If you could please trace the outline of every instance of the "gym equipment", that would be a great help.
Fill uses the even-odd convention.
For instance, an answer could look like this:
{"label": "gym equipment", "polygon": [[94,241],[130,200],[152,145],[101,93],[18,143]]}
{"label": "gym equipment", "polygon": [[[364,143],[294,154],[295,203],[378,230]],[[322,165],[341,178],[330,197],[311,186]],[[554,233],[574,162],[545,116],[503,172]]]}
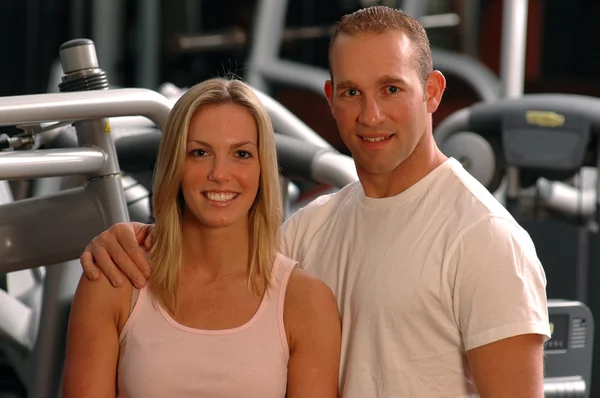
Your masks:
{"label": "gym equipment", "polygon": [[598,169],[591,167],[583,167],[578,176],[577,186],[559,181],[552,181],[542,178],[537,180],[536,186],[540,201],[544,206],[565,216],[585,220],[593,220],[596,213],[596,197],[597,195],[595,187],[598,179]]}
{"label": "gym equipment", "polygon": [[[31,397],[57,396],[60,383],[66,325],[70,303],[81,273],[78,258],[88,241],[115,222],[128,221],[133,208],[137,208],[142,215],[148,210],[144,204],[127,207],[126,194],[131,189],[127,176],[121,176],[121,169],[131,172],[148,170],[153,164],[162,129],[174,102],[155,92],[143,89],[123,89],[107,90],[106,76],[97,66],[93,43],[88,40],[74,40],[61,46],[61,59],[66,73],[62,79],[61,88],[98,87],[95,91],[69,92],[0,98],[0,126],[19,126],[25,133],[5,137],[4,142],[10,150],[0,153],[0,185],[5,201],[0,207],[3,217],[0,269],[1,273],[32,269],[34,285],[14,295],[0,291],[0,348]],[[259,93],[276,126],[285,130],[289,136],[277,135],[278,159],[282,169],[308,179],[315,179],[339,188],[357,179],[352,160],[336,152],[315,133],[270,97]],[[56,177],[79,175],[85,176],[85,185],[51,194],[14,201],[6,180]],[[111,137],[117,121],[135,132]],[[34,149],[42,139],[50,149]],[[145,196],[145,191],[138,190],[133,199]],[[137,130],[133,127],[141,120],[147,120]],[[306,162],[302,167],[293,162]],[[73,123],[74,129],[64,125]]]}
{"label": "gym equipment", "polygon": [[501,93],[501,98],[511,98],[520,97],[523,93],[524,87],[525,65],[525,58],[527,39],[528,0],[507,0],[503,2],[503,18],[501,48],[501,63],[500,67],[502,92]]}
{"label": "gym equipment", "polygon": [[[179,35],[170,40],[170,50],[175,54],[192,54],[210,51],[220,51],[245,48],[250,41],[250,34],[240,28],[231,28],[225,32],[213,33],[191,34],[185,34]],[[329,38],[335,30],[335,25],[327,25],[323,26],[285,27],[282,32],[281,44],[288,43],[292,43],[301,40],[325,38]],[[450,26],[458,24],[458,16],[455,14],[446,14],[444,15],[423,15],[420,19],[421,24],[426,28],[433,28],[445,26]]]}
{"label": "gym equipment", "polygon": [[[30,307],[7,294],[0,294],[2,343],[4,354],[32,397],[56,396],[58,392],[66,324],[71,298],[81,272],[79,264],[67,263],[79,257],[88,241],[112,224],[129,220],[118,164],[107,117],[142,115],[149,118],[160,127],[164,125],[171,107],[169,101],[155,92],[139,89],[102,90],[107,78],[98,67],[93,45],[90,41],[76,40],[61,45],[61,56],[65,73],[60,91],[66,91],[86,87],[99,87],[94,91],[69,92],[0,98],[0,126],[20,126],[25,132],[10,144],[15,150],[0,154],[0,176],[3,180],[38,178],[71,175],[84,175],[87,179],[84,187],[66,190],[50,196],[29,198],[0,206],[3,222],[3,243],[0,247],[0,268],[3,273],[53,264],[47,268],[44,277],[37,273],[37,281],[44,285],[39,306]],[[20,150],[14,146],[26,139],[32,139],[44,129],[40,124],[50,122],[60,126],[64,120],[74,124],[79,148]]]}
{"label": "gym equipment", "polygon": [[[600,164],[600,100],[592,97],[563,94],[531,94],[520,97],[503,99],[493,103],[480,103],[452,114],[439,125],[434,136],[439,147],[448,156],[455,157],[493,193],[503,178],[507,181],[506,207],[531,236],[545,270],[548,282],[547,297],[576,300],[588,305],[595,315],[597,308],[597,298],[591,286],[599,256],[600,242],[598,232],[600,221],[600,184],[596,185],[594,198],[595,218],[592,223],[578,223],[571,220],[563,220],[555,214],[549,214],[541,208],[535,196],[527,197],[525,188],[532,188],[542,177],[547,181],[564,181],[573,177],[585,166],[597,168]],[[594,358],[600,358],[600,353],[595,353]]]}
{"label": "gym equipment", "polygon": [[[151,221],[150,208],[150,199],[151,181],[141,182],[135,178],[137,172],[149,172],[153,169],[142,167],[148,163],[147,159],[156,157],[157,152],[150,152],[138,154],[134,157],[140,164],[133,164],[130,160],[132,156],[130,152],[134,149],[134,145],[139,145],[139,141],[144,140],[143,136],[147,131],[154,132],[160,136],[160,131],[154,127],[136,131],[136,125],[129,126],[129,130],[123,135],[123,122],[116,118],[110,121],[111,132],[116,149],[116,154],[122,171],[121,179],[130,220],[140,222],[147,223]],[[43,196],[81,185],[81,178],[71,181],[63,177],[53,181],[41,180],[34,180],[33,187],[36,194],[31,196]],[[77,134],[74,128],[69,126],[61,129],[57,129],[50,140],[43,147],[48,149],[69,148],[78,148]]]}
{"label": "gym equipment", "polygon": [[[522,189],[533,186],[540,177],[550,181],[562,181],[572,177],[584,166],[597,167],[600,163],[600,155],[598,146],[600,131],[600,102],[597,98],[564,94],[531,94],[517,98],[501,100],[494,103],[481,103],[454,113],[440,123],[435,133],[436,142],[443,152],[460,160],[490,191],[494,191],[505,173],[507,182],[507,208],[519,219],[534,217],[524,213],[520,204]],[[582,275],[577,289],[578,295],[565,297],[587,302],[586,278]],[[600,222],[598,209],[600,205],[600,186],[596,186],[596,222]],[[482,147],[486,154],[493,153],[491,160],[480,155]],[[576,266],[580,273],[590,265],[586,263]],[[548,259],[550,263],[544,262],[545,267],[551,267],[552,259]],[[452,149],[458,146],[460,140],[460,152]],[[543,242],[535,242],[542,247]],[[564,268],[563,263],[556,266]]]}
{"label": "gym equipment", "polygon": [[545,369],[544,392],[546,398],[561,397],[589,397],[591,381],[592,356],[594,333],[595,326],[592,314],[588,307],[583,303],[563,300],[549,300],[548,306],[551,329],[551,339],[546,342],[544,346],[545,359],[544,364]]}
{"label": "gym equipment", "polygon": [[[246,80],[255,88],[268,93],[270,84],[275,83],[301,88],[323,95],[323,83],[329,79],[329,72],[324,69],[287,60],[281,59],[279,55],[280,46],[286,35],[285,23],[288,0],[258,0],[256,7],[253,34],[250,50]],[[472,58],[464,55],[438,49],[432,49],[433,62],[435,67],[445,73],[456,75],[465,81],[477,94],[484,101],[495,101],[499,96],[500,85],[497,77],[486,67]],[[427,16],[423,15],[424,10],[423,6],[424,0],[417,4],[413,1],[406,1],[407,11],[421,14],[408,14],[427,24]]]}
{"label": "gym equipment", "polygon": [[[600,261],[598,232],[600,185],[596,177],[595,188],[588,188],[585,198],[563,182],[573,177],[584,168],[597,168],[600,161],[600,122],[596,115],[600,109],[600,101],[590,97],[554,94],[523,95],[528,0],[505,0],[503,8],[502,53],[502,99],[494,103],[480,103],[454,113],[441,122],[434,133],[435,139],[442,152],[461,161],[465,168],[499,199],[531,235],[546,273],[548,297],[576,300],[589,306],[593,314],[597,311],[598,299],[590,286],[596,271],[592,265]],[[550,359],[548,379],[545,384],[547,396],[592,396],[593,380],[600,366],[593,367],[591,358],[600,359],[600,352],[591,344],[581,348],[585,356],[577,367],[570,368],[584,380],[556,378],[574,374],[557,365],[570,358]],[[587,222],[577,223],[540,210],[540,204],[551,204],[554,209],[568,209],[571,215],[580,215],[585,199]],[[555,354],[550,341],[546,346],[548,352]],[[588,336],[588,344],[593,338],[593,330]]]}
{"label": "gym equipment", "polygon": [[[123,37],[126,37],[126,15],[127,5],[124,0],[95,0],[91,3],[92,29],[92,38],[96,44],[98,57],[102,60],[102,64],[107,73],[117,84],[122,85],[124,77],[120,70],[119,65],[123,63],[124,52]],[[135,86],[144,88],[155,89],[159,81],[160,27],[160,2],[156,0],[146,0],[136,5],[135,12],[138,25],[135,34],[135,48],[136,54],[135,61]],[[74,13],[81,13],[82,5],[80,0],[71,0]],[[85,20],[82,15],[76,15],[73,21],[81,21]],[[78,36],[84,32],[77,32]]]}

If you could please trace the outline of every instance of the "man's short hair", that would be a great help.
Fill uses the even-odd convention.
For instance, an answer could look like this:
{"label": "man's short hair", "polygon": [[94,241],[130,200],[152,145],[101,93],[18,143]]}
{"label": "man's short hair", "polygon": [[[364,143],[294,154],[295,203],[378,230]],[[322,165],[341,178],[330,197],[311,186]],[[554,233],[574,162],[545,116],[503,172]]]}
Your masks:
{"label": "man's short hair", "polygon": [[342,34],[352,35],[363,34],[381,34],[392,31],[401,31],[406,34],[410,41],[415,56],[414,61],[414,65],[418,73],[420,80],[424,85],[433,69],[433,65],[429,40],[426,32],[422,25],[415,19],[398,9],[382,6],[373,6],[367,8],[361,9],[351,14],[345,15],[338,24],[332,36],[329,47],[329,63],[331,71],[331,49],[337,37]]}

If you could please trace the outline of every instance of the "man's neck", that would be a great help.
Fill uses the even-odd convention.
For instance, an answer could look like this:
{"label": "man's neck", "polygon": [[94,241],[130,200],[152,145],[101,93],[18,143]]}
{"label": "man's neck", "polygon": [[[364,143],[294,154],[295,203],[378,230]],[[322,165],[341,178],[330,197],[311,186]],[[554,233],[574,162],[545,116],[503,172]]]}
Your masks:
{"label": "man's neck", "polygon": [[447,160],[447,158],[436,146],[432,136],[426,136],[417,146],[410,156],[389,173],[381,174],[372,174],[360,169],[356,170],[358,175],[366,196],[372,198],[385,198],[395,196],[405,191],[421,180]]}

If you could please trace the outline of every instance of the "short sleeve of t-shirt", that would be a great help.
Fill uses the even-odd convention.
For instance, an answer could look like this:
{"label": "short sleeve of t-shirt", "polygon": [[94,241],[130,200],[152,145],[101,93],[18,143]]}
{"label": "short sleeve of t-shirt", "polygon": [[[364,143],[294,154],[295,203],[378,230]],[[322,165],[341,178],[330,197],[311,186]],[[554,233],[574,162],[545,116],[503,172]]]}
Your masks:
{"label": "short sleeve of t-shirt", "polygon": [[289,219],[284,222],[280,228],[281,238],[281,244],[279,249],[282,254],[291,258],[297,259],[298,255],[298,251],[297,248],[299,243],[297,240],[297,236],[300,234],[297,234],[299,219],[299,214],[296,214]]}
{"label": "short sleeve of t-shirt", "polygon": [[456,238],[454,245],[450,250],[449,270],[448,275],[451,287],[455,320],[460,329],[466,351],[498,340],[524,334],[543,334],[546,341],[550,335],[546,291],[546,277],[542,266],[537,256],[533,242],[525,230],[512,220],[492,216],[478,222]]}
{"label": "short sleeve of t-shirt", "polygon": [[[283,223],[280,229],[281,238],[280,253],[299,262],[299,267],[304,269],[304,248],[311,243],[319,229],[328,218],[327,208],[323,210],[324,205],[332,198],[332,195],[322,195],[314,200],[305,207],[300,209]],[[323,212],[326,214],[324,217]]]}

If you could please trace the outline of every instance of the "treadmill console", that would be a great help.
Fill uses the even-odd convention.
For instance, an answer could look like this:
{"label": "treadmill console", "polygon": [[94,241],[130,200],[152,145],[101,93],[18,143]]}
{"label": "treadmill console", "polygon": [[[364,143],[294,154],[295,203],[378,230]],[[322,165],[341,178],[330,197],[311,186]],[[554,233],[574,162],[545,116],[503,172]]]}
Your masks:
{"label": "treadmill console", "polygon": [[551,338],[544,343],[545,369],[544,389],[546,398],[557,397],[583,397],[588,398],[590,393],[593,345],[594,322],[591,311],[586,305],[576,301],[556,300],[548,300],[548,304]]}

